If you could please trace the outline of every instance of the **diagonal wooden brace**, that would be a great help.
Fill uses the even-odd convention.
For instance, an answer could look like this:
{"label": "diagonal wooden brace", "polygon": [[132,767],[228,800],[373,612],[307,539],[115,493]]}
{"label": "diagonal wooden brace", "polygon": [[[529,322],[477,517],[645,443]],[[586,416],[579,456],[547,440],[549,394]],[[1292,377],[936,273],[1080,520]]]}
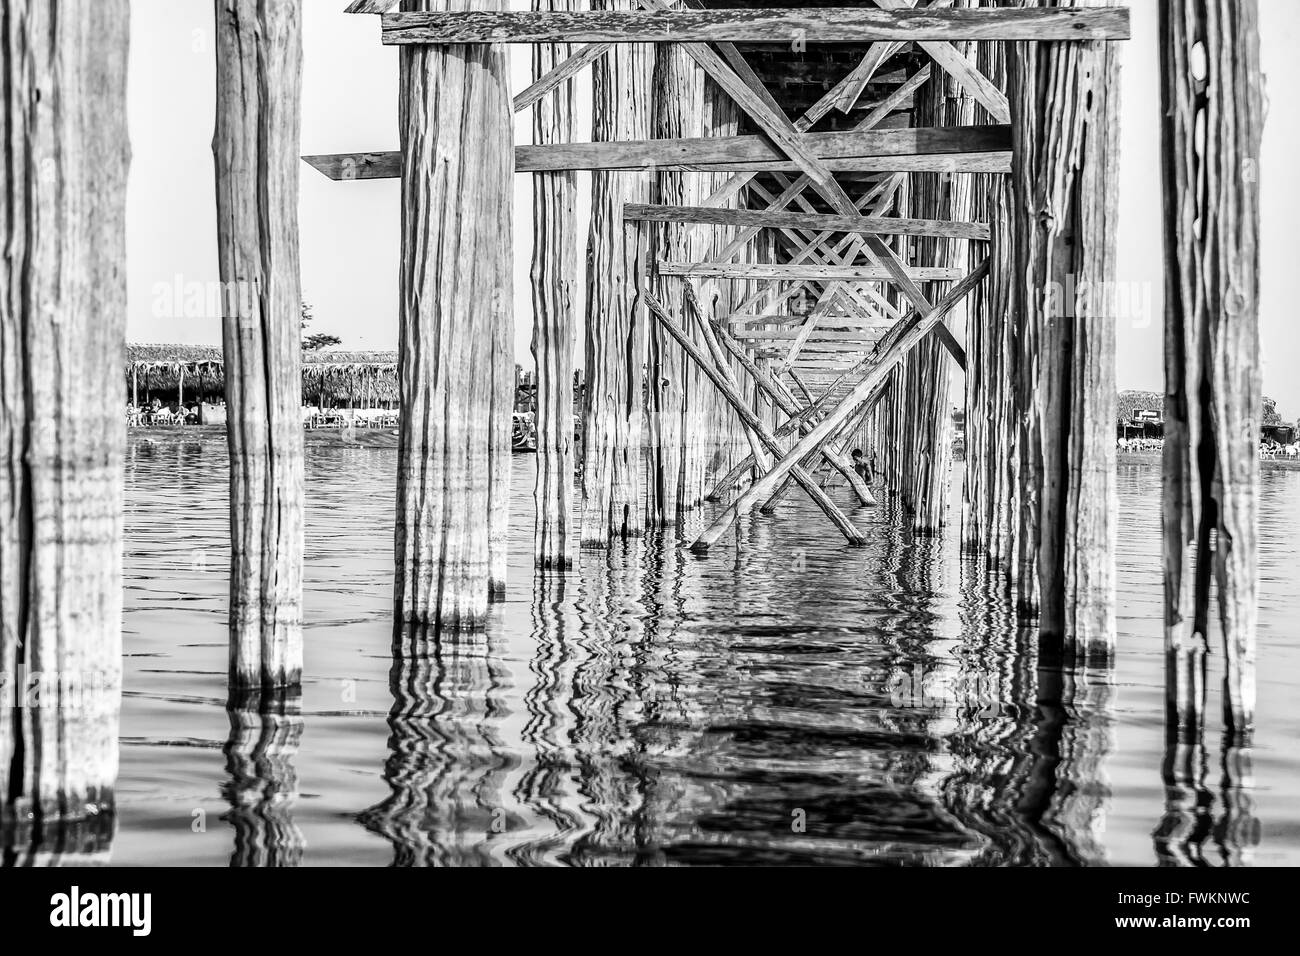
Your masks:
{"label": "diagonal wooden brace", "polygon": [[[745,424],[755,432],[768,450],[776,457],[786,452],[774,436],[700,350],[693,340],[678,325],[651,291],[647,288],[640,293],[650,312],[660,324],[678,343],[686,354],[710,380]],[[781,476],[791,475],[813,499],[850,544],[861,547],[867,540],[830,497],[804,469],[799,466],[797,460],[784,465]]]}
{"label": "diagonal wooden brace", "polygon": [[731,527],[740,515],[747,513],[770,497],[787,475],[798,469],[803,458],[829,441],[839,428],[884,382],[887,375],[919,343],[935,324],[977,285],[988,273],[989,267],[987,258],[955,286],[928,314],[914,316],[852,390],[837,406],[798,442],[765,474],[738,497],[692,545],[692,551],[705,554]]}

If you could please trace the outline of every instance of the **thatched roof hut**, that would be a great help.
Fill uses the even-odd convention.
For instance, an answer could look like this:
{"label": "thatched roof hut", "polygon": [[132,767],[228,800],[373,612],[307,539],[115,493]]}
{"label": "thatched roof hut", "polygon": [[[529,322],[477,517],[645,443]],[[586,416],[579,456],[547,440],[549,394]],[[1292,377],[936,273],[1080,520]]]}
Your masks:
{"label": "thatched roof hut", "polygon": [[[180,386],[183,372],[186,391],[200,390],[206,393],[218,393],[224,391],[225,381],[221,347],[165,344],[136,344],[126,346],[126,386],[129,395],[134,382],[142,396],[151,390],[174,390]],[[341,398],[353,393],[359,394],[369,386],[373,397],[388,403],[397,399],[397,353],[393,351],[330,351],[304,352],[302,373],[304,398],[309,400]]]}

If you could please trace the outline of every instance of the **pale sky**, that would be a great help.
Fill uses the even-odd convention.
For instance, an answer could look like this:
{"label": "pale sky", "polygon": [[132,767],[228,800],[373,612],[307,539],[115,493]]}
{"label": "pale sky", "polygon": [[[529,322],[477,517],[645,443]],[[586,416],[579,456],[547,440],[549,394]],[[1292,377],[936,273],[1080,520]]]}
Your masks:
{"label": "pale sky", "polygon": [[[220,344],[220,314],[187,314],[180,321],[160,296],[163,291],[218,281],[212,155],[214,64],[211,0],[133,0],[129,100],[133,158],[128,200],[129,342]],[[311,330],[339,335],[345,349],[395,348],[399,235],[398,181],[331,182],[304,164],[301,174],[302,289],[317,318]],[[1133,315],[1118,322],[1117,376],[1120,387],[1162,390],[1162,291],[1158,61],[1155,0],[1130,0],[1134,37],[1123,44],[1118,277],[1132,293]],[[303,154],[396,149],[397,51],[380,45],[377,17],[342,14],[346,0],[305,0]],[[1284,107],[1284,91],[1267,115],[1262,161],[1262,296],[1261,331],[1265,394],[1275,397],[1285,420],[1300,418],[1300,337],[1289,284],[1298,265],[1294,223],[1300,220],[1300,187],[1290,170],[1300,150],[1300,110]],[[1262,56],[1268,90],[1300,89],[1300,4],[1292,0],[1260,0]],[[531,321],[528,284],[531,188],[528,174],[516,176],[516,360],[527,366]],[[523,89],[529,78],[528,48],[512,48],[514,90]],[[526,143],[531,136],[527,114],[519,114],[516,141]],[[579,83],[579,115],[588,113],[589,87]],[[575,138],[586,140],[590,131],[580,126]]]}

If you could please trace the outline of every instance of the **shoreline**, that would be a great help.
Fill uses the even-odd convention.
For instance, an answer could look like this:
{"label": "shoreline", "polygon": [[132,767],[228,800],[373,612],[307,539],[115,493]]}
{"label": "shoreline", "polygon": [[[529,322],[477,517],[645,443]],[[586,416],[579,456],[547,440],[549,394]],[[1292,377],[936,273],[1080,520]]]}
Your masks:
{"label": "shoreline", "polygon": [[[1118,452],[1117,457],[1117,464],[1121,466],[1127,464],[1160,465],[1162,461],[1162,454],[1158,452]],[[1261,472],[1268,471],[1289,471],[1300,470],[1300,459],[1290,459],[1270,458],[1258,460]]]}
{"label": "shoreline", "polygon": [[[225,424],[156,427],[129,427],[127,431],[127,447],[143,447],[188,444],[223,444],[227,441]],[[397,449],[399,432],[394,427],[381,428],[356,428],[351,430],[339,428],[304,429],[304,447],[326,447],[345,448],[364,447]]]}
{"label": "shoreline", "polygon": [[[127,441],[129,447],[143,447],[164,445],[225,443],[225,425],[188,425],[155,428],[145,427],[128,428]],[[397,428],[357,428],[350,431],[343,429],[309,429],[304,431],[305,448],[396,448],[398,443]],[[1162,455],[1158,452],[1119,452],[1117,456],[1117,465],[1139,465],[1160,466]],[[1300,470],[1300,459],[1261,459],[1260,471],[1281,471]]]}

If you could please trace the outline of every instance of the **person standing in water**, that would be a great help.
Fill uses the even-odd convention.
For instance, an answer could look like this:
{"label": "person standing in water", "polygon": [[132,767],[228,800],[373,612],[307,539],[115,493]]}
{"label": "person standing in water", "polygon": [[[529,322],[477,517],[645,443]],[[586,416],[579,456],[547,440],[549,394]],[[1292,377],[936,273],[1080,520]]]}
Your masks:
{"label": "person standing in water", "polygon": [[854,448],[851,453],[851,458],[855,472],[862,478],[865,484],[869,486],[872,480],[872,475],[874,471],[873,463],[868,462],[861,449]]}

